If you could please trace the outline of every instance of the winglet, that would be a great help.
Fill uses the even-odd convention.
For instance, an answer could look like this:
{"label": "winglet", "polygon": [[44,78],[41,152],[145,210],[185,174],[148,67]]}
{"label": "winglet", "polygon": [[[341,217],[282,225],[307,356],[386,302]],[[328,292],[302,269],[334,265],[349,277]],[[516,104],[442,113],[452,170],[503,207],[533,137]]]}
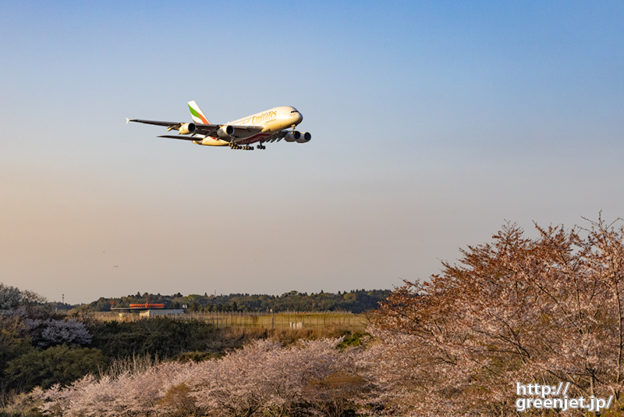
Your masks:
{"label": "winglet", "polygon": [[124,119],[126,120],[126,124],[128,124],[130,120],[129,118]]}

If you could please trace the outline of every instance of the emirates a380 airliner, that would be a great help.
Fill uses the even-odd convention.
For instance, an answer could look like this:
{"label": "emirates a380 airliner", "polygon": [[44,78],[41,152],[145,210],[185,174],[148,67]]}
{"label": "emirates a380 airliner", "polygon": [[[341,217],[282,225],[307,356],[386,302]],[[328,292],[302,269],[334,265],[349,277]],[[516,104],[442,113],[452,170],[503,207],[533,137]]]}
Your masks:
{"label": "emirates a380 airliner", "polygon": [[292,106],[284,106],[276,107],[223,124],[214,124],[209,122],[195,101],[189,101],[188,105],[193,122],[173,122],[136,119],[126,119],[126,122],[135,122],[156,125],[166,127],[168,131],[177,130],[179,135],[162,135],[157,137],[187,140],[199,145],[212,146],[228,146],[232,149],[254,150],[252,144],[257,143],[257,149],[266,149],[265,143],[279,141],[283,139],[289,142],[305,143],[311,141],[311,134],[307,132],[300,132],[294,129],[303,119],[302,114]]}

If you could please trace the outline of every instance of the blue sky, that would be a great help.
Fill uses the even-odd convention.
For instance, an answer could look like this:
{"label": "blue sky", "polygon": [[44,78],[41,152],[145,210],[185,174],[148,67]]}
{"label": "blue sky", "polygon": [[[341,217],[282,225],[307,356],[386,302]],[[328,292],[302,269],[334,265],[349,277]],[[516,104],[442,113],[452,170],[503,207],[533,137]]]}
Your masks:
{"label": "blue sky", "polygon": [[[624,4],[620,2],[314,2],[102,2],[0,2],[1,102],[0,181],[1,199],[0,274],[3,282],[74,302],[138,291],[200,293],[314,291],[393,287],[405,279],[424,279],[439,270],[441,259],[456,260],[459,247],[485,241],[507,219],[530,229],[533,222],[573,225],[603,210],[608,219],[622,216],[624,85]],[[194,98],[212,122],[222,122],[277,105],[294,105],[305,115],[301,128],[312,132],[313,140],[306,145],[278,143],[265,151],[238,152],[155,138],[159,128],[124,124],[125,117],[189,120],[185,102]]]}

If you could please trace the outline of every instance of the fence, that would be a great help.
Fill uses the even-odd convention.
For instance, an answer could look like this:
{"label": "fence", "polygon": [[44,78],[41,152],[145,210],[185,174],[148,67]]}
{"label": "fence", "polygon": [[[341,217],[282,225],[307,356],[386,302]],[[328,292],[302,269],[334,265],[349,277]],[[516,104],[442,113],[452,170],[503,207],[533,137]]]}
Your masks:
{"label": "fence", "polygon": [[[347,312],[291,312],[269,313],[239,312],[192,312],[177,316],[171,316],[170,319],[193,320],[198,320],[210,323],[217,328],[238,327],[276,329],[292,328],[296,329],[305,328],[324,328],[337,327],[355,330],[364,330],[368,324],[368,316],[364,314],[355,314]],[[120,320],[139,320],[138,313],[125,313],[121,316],[114,312],[100,312],[92,314],[94,318],[105,321]]]}

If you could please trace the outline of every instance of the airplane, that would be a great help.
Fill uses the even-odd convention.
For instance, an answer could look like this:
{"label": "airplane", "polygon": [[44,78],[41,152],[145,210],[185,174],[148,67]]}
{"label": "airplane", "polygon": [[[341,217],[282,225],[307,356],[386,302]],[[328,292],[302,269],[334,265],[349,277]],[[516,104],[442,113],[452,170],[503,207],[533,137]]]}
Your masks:
{"label": "airplane", "polygon": [[265,143],[278,142],[283,139],[287,142],[306,143],[311,140],[311,134],[307,132],[300,132],[294,129],[303,119],[302,114],[292,106],[279,106],[223,124],[214,124],[209,122],[195,101],[188,101],[188,106],[193,122],[175,122],[134,119],[126,119],[126,123],[133,122],[155,125],[166,127],[168,131],[177,130],[179,135],[161,135],[157,137],[187,140],[199,145],[210,146],[228,146],[232,149],[254,150],[254,147],[250,145],[258,142],[257,149],[266,149]]}

